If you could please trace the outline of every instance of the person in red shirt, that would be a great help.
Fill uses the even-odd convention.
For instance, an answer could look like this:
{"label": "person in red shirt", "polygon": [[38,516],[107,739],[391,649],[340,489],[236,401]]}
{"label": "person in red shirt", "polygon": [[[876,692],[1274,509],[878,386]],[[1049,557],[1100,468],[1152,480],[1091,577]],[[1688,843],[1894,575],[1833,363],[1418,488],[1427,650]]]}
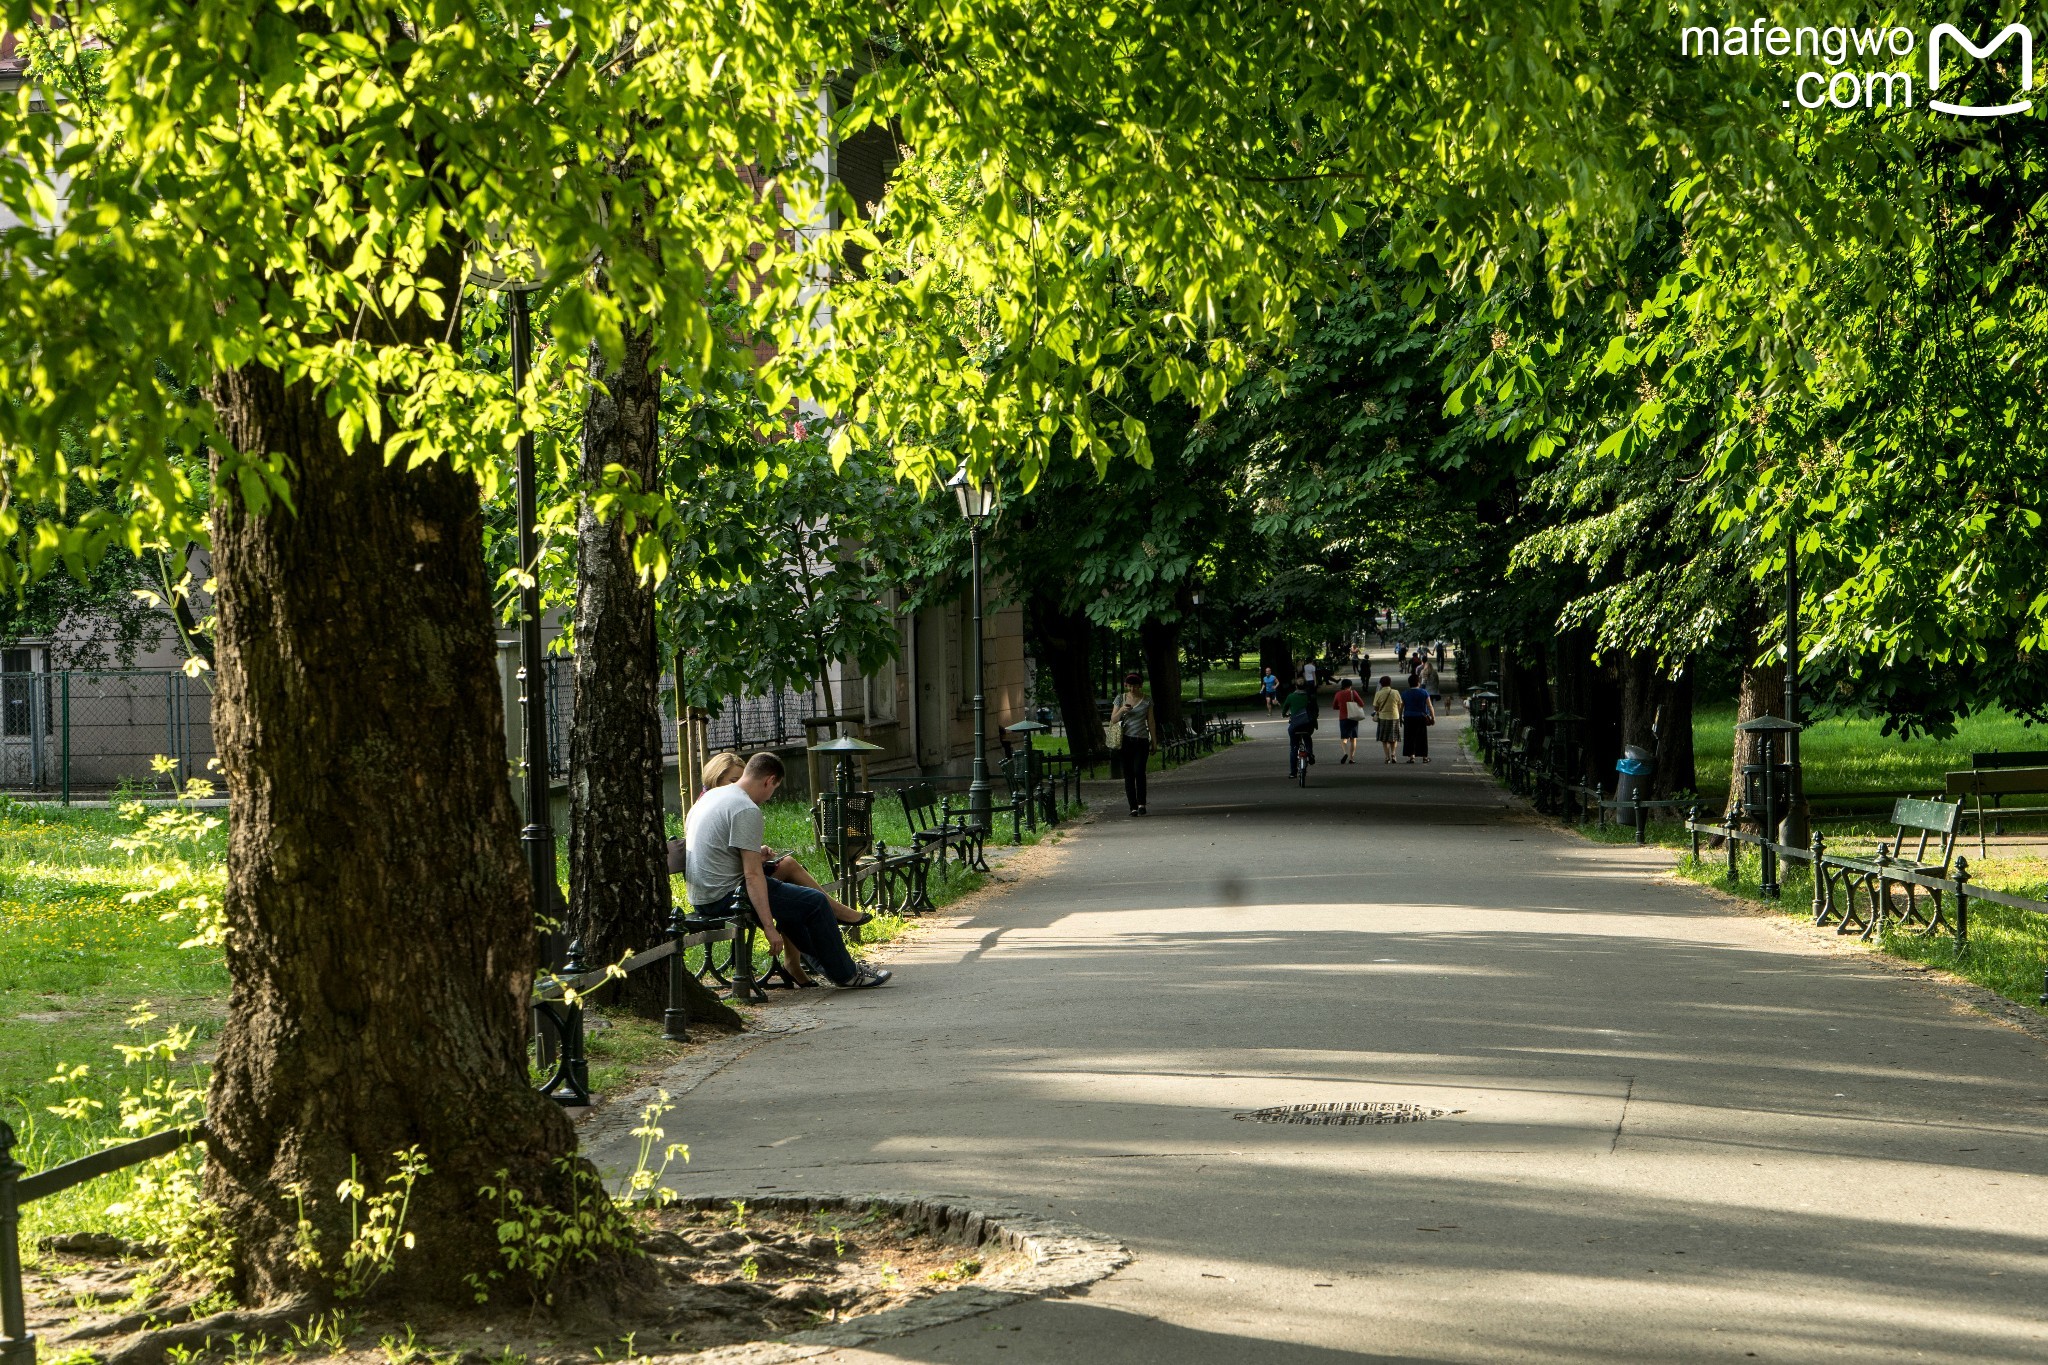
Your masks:
{"label": "person in red shirt", "polygon": [[1340,689],[1333,700],[1339,723],[1339,733],[1342,751],[1339,763],[1355,763],[1355,758],[1359,725],[1369,709],[1365,698],[1356,689],[1352,679],[1341,679]]}

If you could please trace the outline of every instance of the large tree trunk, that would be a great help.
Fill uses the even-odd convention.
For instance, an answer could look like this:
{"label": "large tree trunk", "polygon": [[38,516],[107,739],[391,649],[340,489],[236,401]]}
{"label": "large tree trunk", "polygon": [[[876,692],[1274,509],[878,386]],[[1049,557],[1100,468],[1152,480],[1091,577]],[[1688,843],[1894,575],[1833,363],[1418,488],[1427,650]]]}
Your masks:
{"label": "large tree trunk", "polygon": [[[1739,617],[1741,645],[1743,664],[1735,729],[1733,733],[1729,801],[1739,800],[1743,791],[1742,768],[1751,758],[1753,741],[1739,729],[1740,724],[1765,715],[1783,715],[1785,697],[1782,664],[1772,660],[1759,664],[1752,662],[1763,647],[1759,638],[1766,624],[1766,617],[1761,605],[1752,603]],[[1778,752],[1776,761],[1783,761],[1784,755]]]}
{"label": "large tree trunk", "polygon": [[1180,627],[1179,622],[1165,623],[1146,621],[1140,625],[1141,648],[1151,689],[1159,736],[1162,740],[1181,734],[1184,723],[1181,700]]}
{"label": "large tree trunk", "polygon": [[1028,615],[1038,662],[1050,672],[1071,754],[1085,757],[1100,753],[1105,747],[1104,729],[1096,704],[1095,682],[1091,670],[1090,647],[1094,627],[1084,612],[1064,610],[1051,594],[1035,593],[1028,602]]}
{"label": "large tree trunk", "polygon": [[[606,965],[662,942],[674,902],[666,859],[656,591],[632,563],[634,533],[621,515],[604,522],[587,496],[579,509],[575,679],[570,746],[570,930],[579,938],[586,965]],[[592,389],[583,422],[581,472],[587,486],[596,486],[615,465],[646,491],[658,483],[660,372],[650,365],[652,333],[627,331],[621,366],[607,371],[601,351],[591,348]],[[667,1004],[669,971],[644,969],[608,989],[613,996],[644,1015],[658,1015]],[[682,978],[689,1018],[740,1028],[741,1018],[687,973]]]}
{"label": "large tree trunk", "polygon": [[1652,753],[1656,751],[1658,708],[1663,694],[1662,681],[1655,657],[1651,653],[1636,651],[1622,657],[1617,664],[1621,677],[1622,707],[1621,739],[1624,746],[1636,746]]}
{"label": "large tree trunk", "polygon": [[[353,1173],[371,1192],[383,1191],[397,1152],[417,1147],[431,1170],[415,1187],[405,1229],[418,1240],[385,1287],[444,1303],[469,1301],[465,1275],[503,1269],[496,1229],[477,1192],[488,1184],[565,1205],[576,1139],[567,1118],[529,1085],[524,1044],[536,933],[509,789],[477,485],[441,463],[387,465],[375,445],[345,451],[318,389],[254,365],[222,377],[214,394],[225,434],[239,450],[283,456],[291,473],[293,506],[250,507],[219,481],[213,520],[218,621],[215,735],[233,809],[225,903],[231,996],[210,1085],[205,1199],[233,1236],[234,1289],[252,1303],[327,1289],[349,1241],[349,1212],[333,1193]],[[457,261],[442,252],[428,262],[451,301],[459,295]],[[325,1270],[294,1253],[302,1211]],[[420,335],[450,330],[413,314]]]}
{"label": "large tree trunk", "polygon": [[1262,669],[1271,667],[1278,682],[1280,694],[1284,696],[1291,690],[1295,669],[1290,645],[1284,637],[1276,635],[1260,636],[1259,645],[1260,665]]}
{"label": "large tree trunk", "polygon": [[1693,733],[1694,694],[1691,667],[1689,660],[1675,679],[1659,677],[1656,734],[1657,774],[1651,790],[1654,795],[1667,797],[1698,789]]}

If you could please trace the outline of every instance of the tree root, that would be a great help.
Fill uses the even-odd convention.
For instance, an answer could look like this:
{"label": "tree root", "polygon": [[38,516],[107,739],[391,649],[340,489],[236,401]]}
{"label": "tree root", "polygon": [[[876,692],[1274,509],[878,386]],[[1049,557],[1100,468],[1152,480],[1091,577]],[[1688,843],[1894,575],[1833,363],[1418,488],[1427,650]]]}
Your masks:
{"label": "tree root", "polygon": [[215,1339],[232,1335],[278,1331],[303,1324],[319,1311],[323,1304],[313,1296],[294,1296],[259,1310],[230,1309],[189,1323],[143,1332],[103,1358],[103,1365],[160,1365],[171,1348],[203,1349]]}
{"label": "tree root", "polygon": [[68,1342],[123,1336],[149,1328],[151,1324],[170,1325],[184,1323],[190,1316],[191,1308],[189,1304],[175,1306],[158,1311],[153,1306],[162,1302],[166,1295],[160,1293],[153,1296],[143,1309],[106,1322],[84,1326],[67,1333],[57,1340]]}

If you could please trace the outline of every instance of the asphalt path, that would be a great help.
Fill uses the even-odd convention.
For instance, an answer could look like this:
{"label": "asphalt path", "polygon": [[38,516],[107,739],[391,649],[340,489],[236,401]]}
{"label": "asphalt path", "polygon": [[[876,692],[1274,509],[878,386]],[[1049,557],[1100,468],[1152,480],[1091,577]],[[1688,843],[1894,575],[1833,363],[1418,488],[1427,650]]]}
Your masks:
{"label": "asphalt path", "polygon": [[[821,1026],[764,1044],[689,1092],[669,1127],[693,1152],[681,1188],[940,1194],[1043,1209],[1127,1242],[1134,1263],[1079,1296],[1026,1304],[828,1358],[837,1365],[886,1361],[1316,1362],[1337,1361],[2048,1360],[2048,1070],[2041,1043],[1795,926],[1747,912],[1664,875],[1662,855],[1594,844],[1531,818],[1455,751],[1456,720],[1438,728],[1436,764],[1339,766],[1327,736],[1307,790],[1289,784],[1278,726],[1257,720],[1249,742],[1152,781],[1149,817],[1129,819],[1114,788],[1099,790],[1100,815],[951,925],[894,955],[897,981],[880,992],[805,992]],[[1263,1107],[1351,1101],[1449,1111],[1414,1123],[1309,1127],[1237,1118]]]}

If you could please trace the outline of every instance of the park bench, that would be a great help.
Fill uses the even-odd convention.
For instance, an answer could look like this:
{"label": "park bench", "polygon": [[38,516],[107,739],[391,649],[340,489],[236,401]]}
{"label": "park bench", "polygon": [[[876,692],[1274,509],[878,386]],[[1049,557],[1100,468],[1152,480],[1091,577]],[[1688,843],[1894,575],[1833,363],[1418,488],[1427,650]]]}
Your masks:
{"label": "park bench", "polygon": [[[1880,845],[1875,865],[1864,867],[1823,867],[1822,912],[1816,916],[1816,923],[1836,922],[1839,934],[1860,931],[1871,937],[1882,919],[1890,918],[1920,929],[1924,937],[1947,927],[1942,892],[1927,888],[1932,914],[1920,908],[1918,885],[1906,882],[1907,902],[1903,910],[1890,900],[1891,886],[1884,874],[1892,869],[1941,878],[1948,878],[1963,810],[1961,803],[1906,797],[1895,801],[1889,822],[1895,829],[1892,842]],[[1858,914],[1857,892],[1861,890],[1868,911]],[[1910,857],[1906,853],[1906,840],[1918,838]],[[1840,903],[1835,902],[1835,891],[1842,893]]]}
{"label": "park bench", "polygon": [[922,781],[908,784],[899,790],[899,800],[911,830],[912,848],[922,851],[936,850],[936,862],[943,873],[948,849],[960,864],[981,871],[988,871],[984,855],[985,834],[968,812],[954,812],[949,796],[942,796],[932,782]]}
{"label": "park bench", "polygon": [[869,909],[889,913],[922,913],[935,909],[928,890],[929,856],[919,847],[894,852],[873,834],[872,791],[826,792],[817,799],[812,810],[815,838],[827,857],[834,879],[842,889],[841,899],[858,909],[862,906],[861,886],[865,883],[871,888],[865,902]]}
{"label": "park bench", "polygon": [[1994,812],[2001,808],[2003,796],[2048,794],[2048,751],[1994,751],[1972,753],[1970,769],[1946,773],[1946,796],[1971,798],[1976,818],[1981,855],[1988,855],[1984,798],[1990,795]]}
{"label": "park bench", "polygon": [[1058,823],[1057,793],[1044,764],[1044,756],[1031,749],[1015,753],[1001,762],[1000,771],[1006,785],[1008,807],[1013,824],[1013,842],[1020,842],[1023,827],[1027,823],[1035,833],[1041,814],[1048,825]]}

